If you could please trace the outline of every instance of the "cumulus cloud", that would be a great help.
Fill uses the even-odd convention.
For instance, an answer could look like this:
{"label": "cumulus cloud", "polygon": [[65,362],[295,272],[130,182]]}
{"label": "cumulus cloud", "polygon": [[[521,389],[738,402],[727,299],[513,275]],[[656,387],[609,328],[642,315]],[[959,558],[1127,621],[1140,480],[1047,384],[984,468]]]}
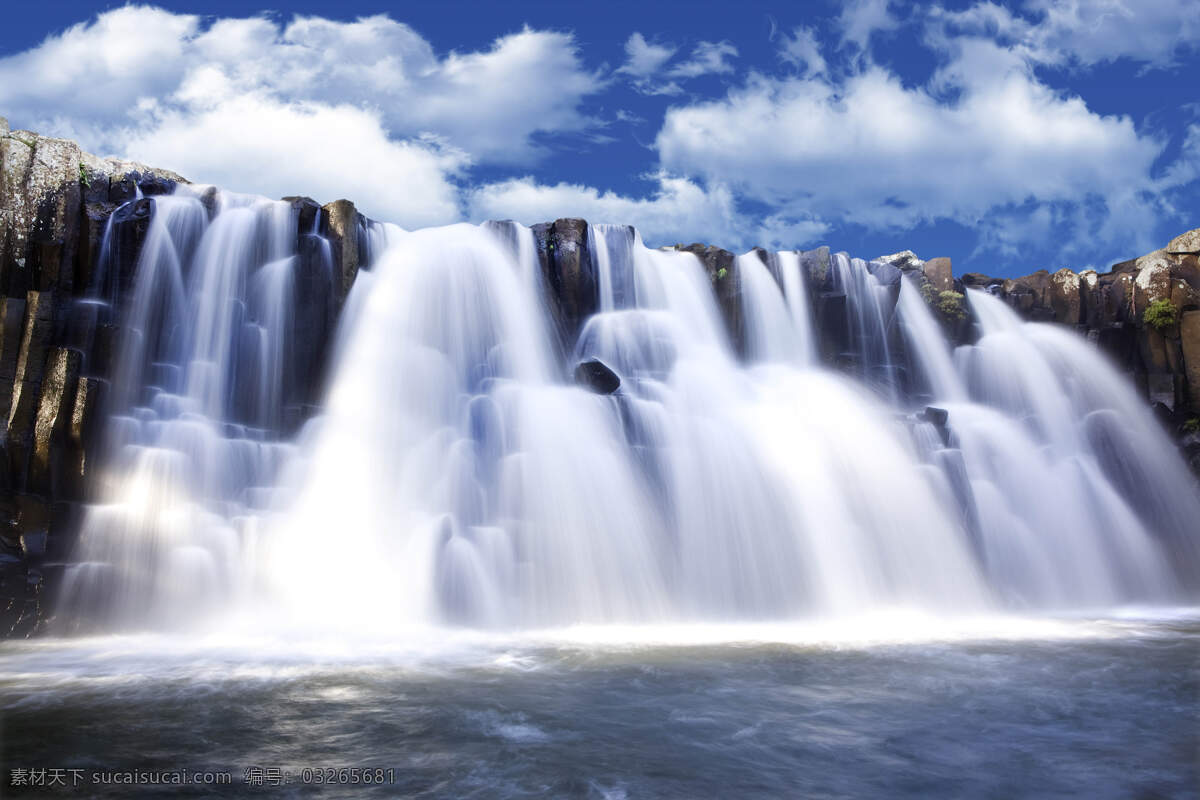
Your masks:
{"label": "cumulus cloud", "polygon": [[444,224],[461,219],[457,187],[451,178],[465,166],[466,158],[460,151],[430,142],[389,139],[376,112],[352,106],[314,103],[283,103],[268,97],[244,95],[201,110],[167,110],[156,118],[154,127],[132,131],[126,147],[137,159],[149,164],[166,164],[188,176],[220,176],[216,183],[225,189],[277,197],[306,194],[325,200],[350,197],[369,216],[414,227]]}
{"label": "cumulus cloud", "polygon": [[647,78],[655,74],[674,56],[678,48],[672,45],[649,43],[640,32],[633,32],[624,46],[628,59],[616,72],[628,74],[636,78]]}
{"label": "cumulus cloud", "polygon": [[893,0],[851,0],[844,4],[837,21],[843,44],[852,44],[860,50],[867,51],[871,37],[875,32],[883,32],[896,29],[900,24],[899,20],[890,10]]}
{"label": "cumulus cloud", "polygon": [[[1152,173],[1165,143],[1139,133],[1130,117],[1095,114],[1080,98],[1059,92],[1040,82],[1021,55],[986,38],[962,37],[943,41],[948,59],[927,86],[910,86],[885,68],[871,64],[837,82],[803,76],[779,78],[756,75],[722,99],[669,109],[656,143],[663,167],[673,173],[703,177],[776,209],[810,212],[817,219],[854,223],[878,230],[910,228],[923,223],[951,220],[979,229],[984,240],[1000,251],[1011,251],[1017,241],[1056,236],[1065,252],[1101,244],[1146,247],[1166,185]],[[1053,220],[1054,224],[1005,225],[1005,219]]]}
{"label": "cumulus cloud", "polygon": [[655,245],[672,243],[682,240],[741,241],[745,234],[730,190],[718,185],[705,188],[688,179],[658,173],[647,177],[656,188],[647,198],[635,198],[582,185],[563,182],[552,185],[542,184],[528,176],[478,187],[468,195],[469,214],[475,220],[510,218],[526,224],[567,216],[583,217],[593,222],[629,223],[637,226],[648,244]]}
{"label": "cumulus cloud", "polygon": [[[529,165],[544,152],[541,133],[570,134],[593,139],[600,123],[582,111],[583,98],[602,89],[602,77],[586,69],[570,33],[525,30],[496,39],[489,48],[475,52],[452,52],[442,57],[413,29],[382,14],[349,22],[298,16],[285,25],[265,17],[211,21],[150,7],[126,6],[73,26],[27,51],[0,59],[0,105],[15,123],[78,140],[89,149],[165,164],[195,180],[267,193],[281,189],[351,196],[368,211],[406,225],[451,221],[458,216],[453,177],[473,163]],[[556,75],[554,93],[529,92],[546,74]]]}
{"label": "cumulus cloud", "polygon": [[[580,108],[584,97],[601,89],[602,79],[584,68],[571,34],[528,30],[498,38],[488,50],[438,57],[431,45],[410,27],[380,14],[348,23],[315,17],[297,17],[284,27],[268,18],[220,19],[203,29],[197,17],[133,5],[105,13],[90,23],[76,25],[32,50],[0,60],[0,101],[13,115],[44,119],[47,108],[70,108],[72,118],[86,124],[120,123],[128,110],[148,98],[175,106],[207,108],[248,93],[268,94],[284,100],[329,104],[350,103],[379,109],[388,133],[398,136],[435,135],[481,159],[504,163],[528,163],[541,152],[533,137],[540,132],[579,132],[597,126]],[[536,93],[527,90],[546,74],[556,75],[554,93]]]}
{"label": "cumulus cloud", "polygon": [[1124,58],[1156,67],[1170,66],[1180,52],[1200,47],[1200,8],[1194,0],[1029,0],[1017,11],[989,1],[955,11],[934,8],[933,17],[950,26],[951,33],[983,35],[996,38],[1029,60],[1044,64],[1087,67]]}
{"label": "cumulus cloud", "polygon": [[[919,10],[895,0],[852,0],[820,28],[836,31],[826,44],[805,25],[783,35],[769,69],[735,78],[738,49],[727,40],[677,44],[634,31],[624,43],[624,63],[612,73],[588,69],[572,33],[522,29],[475,51],[440,53],[414,29],[381,14],[346,22],[311,16],[214,19],[141,6],[122,6],[50,37],[29,51],[0,58],[0,108],[15,124],[77,139],[89,149],[169,166],[194,180],[277,196],[302,192],[325,200],[349,196],[369,215],[411,227],[471,218],[514,217],[528,223],[569,214],[639,225],[650,242],[704,239],[730,245],[806,246],[840,224],[896,232],[949,219],[978,231],[979,253],[1016,254],[1031,245],[1092,258],[1103,249],[1137,252],[1163,219],[1181,214],[1174,201],[1200,178],[1200,126],[1170,139],[1125,116],[1096,113],[1081,98],[1047,85],[1047,65],[1076,71],[1123,58],[1150,68],[1169,68],[1200,40],[1196,0],[1027,0],[1019,7],[985,1]],[[602,148],[617,123],[656,124],[645,107],[620,107],[604,122],[592,98],[617,86],[676,98],[654,140],[658,163],[616,164],[622,172],[648,173],[645,192],[624,194],[543,174],[479,184],[477,176],[532,174],[553,138]],[[876,65],[874,46],[903,25],[935,57],[932,73]],[[723,76],[735,86],[715,97],[685,100],[682,95],[702,76]],[[530,91],[554,75],[552,92]]]}
{"label": "cumulus cloud", "polygon": [[801,26],[796,28],[791,35],[783,33],[779,57],[800,71],[803,76],[821,75],[827,71],[827,64],[821,52],[815,33],[811,28]]}
{"label": "cumulus cloud", "polygon": [[582,217],[590,221],[634,224],[650,247],[680,242],[703,241],[734,249],[747,248],[756,245],[787,249],[814,243],[829,230],[828,224],[805,214],[772,214],[761,220],[740,210],[734,193],[729,187],[710,182],[704,186],[693,180],[659,171],[643,176],[654,187],[647,197],[634,197],[575,183],[542,184],[530,175],[477,187],[468,194],[469,216],[475,220],[510,218],[526,224],[567,216]]}

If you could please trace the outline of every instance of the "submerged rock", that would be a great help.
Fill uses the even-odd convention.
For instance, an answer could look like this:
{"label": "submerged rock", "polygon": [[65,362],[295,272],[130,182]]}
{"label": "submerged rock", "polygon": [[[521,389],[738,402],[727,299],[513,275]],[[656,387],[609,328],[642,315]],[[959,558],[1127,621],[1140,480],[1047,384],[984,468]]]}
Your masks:
{"label": "submerged rock", "polygon": [[598,394],[612,394],[620,387],[621,381],[619,376],[611,369],[601,361],[593,358],[577,364],[574,373],[576,382]]}

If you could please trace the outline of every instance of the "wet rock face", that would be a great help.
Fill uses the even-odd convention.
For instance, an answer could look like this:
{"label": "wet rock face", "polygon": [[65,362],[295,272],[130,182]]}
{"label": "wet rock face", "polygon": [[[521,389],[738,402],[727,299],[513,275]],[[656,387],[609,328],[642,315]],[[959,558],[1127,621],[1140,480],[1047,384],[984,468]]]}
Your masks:
{"label": "wet rock face", "polygon": [[339,278],[337,282],[337,308],[342,306],[357,276],[361,263],[362,243],[365,221],[352,202],[343,199],[329,203],[322,207],[322,233],[329,241],[332,249],[334,272]]}
{"label": "wet rock face", "polygon": [[552,301],[557,307],[566,341],[573,342],[584,320],[597,310],[599,302],[598,282],[594,273],[586,221],[575,218],[558,219],[548,227],[545,248],[547,257],[544,263],[546,281],[553,295]]}
{"label": "wet rock face", "polygon": [[689,245],[677,247],[678,251],[693,253],[701,262],[710,278],[722,317],[735,352],[745,355],[745,326],[743,316],[741,294],[741,277],[736,258],[732,252],[714,246],[694,243]]}
{"label": "wet rock face", "polygon": [[[150,196],[171,192],[184,179],[174,173],[114,159],[100,159],[81,151],[75,143],[11,129],[0,119],[0,499],[0,626],[0,635],[25,635],[37,631],[42,621],[43,556],[63,557],[76,503],[84,497],[89,448],[99,419],[98,407],[107,363],[108,324],[100,319],[99,305],[83,308],[77,300],[88,294],[116,301],[130,286],[141,245],[154,210]],[[106,230],[110,232],[107,251],[101,252]],[[101,263],[108,264],[102,276],[95,271]]]}

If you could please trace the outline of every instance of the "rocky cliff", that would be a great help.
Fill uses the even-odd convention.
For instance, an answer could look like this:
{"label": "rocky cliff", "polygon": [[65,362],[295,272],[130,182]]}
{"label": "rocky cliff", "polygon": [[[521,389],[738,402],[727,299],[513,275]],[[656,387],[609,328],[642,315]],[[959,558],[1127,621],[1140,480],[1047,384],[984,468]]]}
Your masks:
{"label": "rocky cliff", "polygon": [[[122,322],[121,309],[130,288],[157,197],[188,181],[173,172],[83,153],[75,143],[14,130],[0,117],[0,562],[0,635],[29,635],[43,619],[43,601],[69,551],[79,511],[96,479],[96,440]],[[972,288],[995,292],[1028,319],[1071,325],[1090,338],[1128,372],[1184,446],[1193,466],[1200,465],[1200,229],[1173,239],[1164,249],[1115,265],[1108,273],[1042,270],[1018,279],[1002,280],[972,273],[955,278],[949,258],[922,260],[908,251],[874,259],[870,268],[877,280],[897,293],[905,275],[914,279],[952,341],[967,342],[974,335],[963,293]],[[306,197],[291,197],[297,223],[294,337],[306,370],[291,378],[285,393],[293,426],[311,411],[339,310],[367,257],[369,223],[347,199],[321,205]],[[570,348],[583,322],[599,305],[587,222],[576,218],[533,226],[550,309],[564,351]],[[824,361],[849,369],[845,293],[837,284],[828,247],[801,253]],[[738,262],[732,252],[704,244],[674,246],[695,254],[707,270],[732,342],[741,351],[745,329]],[[305,266],[316,261],[313,248],[328,243],[333,267],[333,278]],[[759,258],[778,276],[773,254],[756,249]],[[201,192],[212,212],[216,192]]]}

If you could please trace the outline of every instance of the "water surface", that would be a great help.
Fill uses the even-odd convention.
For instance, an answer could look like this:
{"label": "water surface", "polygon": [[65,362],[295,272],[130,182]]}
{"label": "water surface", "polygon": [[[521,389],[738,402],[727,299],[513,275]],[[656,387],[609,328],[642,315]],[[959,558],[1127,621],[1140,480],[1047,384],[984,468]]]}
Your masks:
{"label": "water surface", "polygon": [[[136,636],[6,643],[0,648],[3,768],[29,767],[103,769],[213,769],[233,772],[231,788],[191,787],[192,795],[507,797],[929,797],[1194,797],[1200,781],[1200,614],[1190,611],[1166,618],[929,620],[905,615],[814,625],[645,628],[581,628],[517,637],[428,630],[393,639],[307,639],[298,635]],[[392,768],[395,782],[381,787],[304,787],[300,782],[305,767]],[[278,788],[247,788],[243,770],[255,766],[287,770],[294,782]],[[85,786],[86,796],[126,796],[128,787]],[[163,787],[146,787],[144,796],[160,796]]]}

